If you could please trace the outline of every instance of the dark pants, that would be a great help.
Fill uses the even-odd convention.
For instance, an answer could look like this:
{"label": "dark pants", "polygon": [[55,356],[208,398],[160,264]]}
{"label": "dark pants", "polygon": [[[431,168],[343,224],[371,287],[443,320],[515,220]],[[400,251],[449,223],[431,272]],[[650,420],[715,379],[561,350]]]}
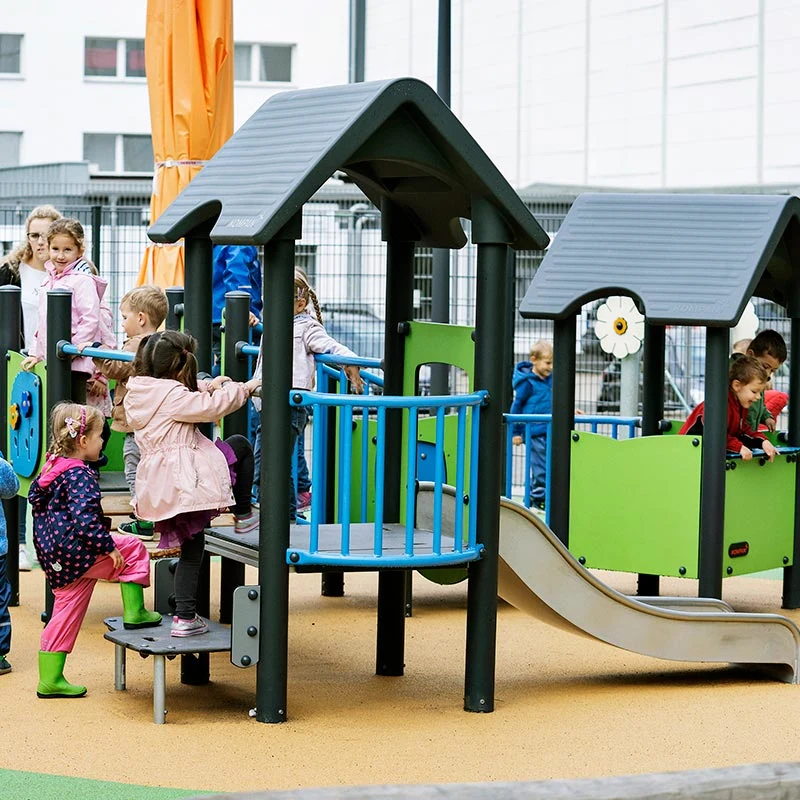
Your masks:
{"label": "dark pants", "polygon": [[[199,575],[204,552],[205,533],[201,531],[181,545],[181,554],[176,568],[174,585],[177,616],[183,619],[193,619],[196,612],[196,601]],[[236,474],[233,486],[234,505],[232,510],[235,516],[244,516],[251,512],[251,492],[254,465],[253,448],[245,436],[233,435],[224,440],[235,453],[237,461],[231,470]]]}
{"label": "dark pants", "polygon": [[546,460],[547,434],[539,436],[530,436],[531,461],[530,492],[531,503],[541,503],[545,502],[546,479]]}
{"label": "dark pants", "polygon": [[10,651],[11,647],[11,621],[9,609],[9,605],[11,597],[11,585],[8,579],[6,567],[7,561],[7,556],[3,554],[0,558],[0,657],[7,655]]}

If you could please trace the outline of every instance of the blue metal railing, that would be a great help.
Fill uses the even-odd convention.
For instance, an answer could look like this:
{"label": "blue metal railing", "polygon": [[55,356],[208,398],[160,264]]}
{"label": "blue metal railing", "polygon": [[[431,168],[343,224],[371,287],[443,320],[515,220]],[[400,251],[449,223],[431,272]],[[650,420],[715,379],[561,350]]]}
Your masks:
{"label": "blue metal railing", "polygon": [[100,347],[87,347],[79,352],[77,345],[61,340],[58,343],[58,350],[60,354],[71,356],[77,356],[79,355],[92,358],[97,358],[130,362],[134,361],[134,355],[133,353]]}
{"label": "blue metal railing", "polygon": [[[312,564],[412,568],[462,564],[481,557],[481,549],[477,543],[475,502],[468,505],[466,525],[462,505],[455,513],[452,544],[443,537],[444,428],[447,409],[455,409],[457,418],[456,451],[456,499],[474,498],[477,487],[477,452],[479,437],[479,409],[489,395],[484,391],[458,396],[430,397],[393,397],[366,395],[329,394],[293,391],[290,395],[292,405],[313,408],[316,421],[327,416],[324,411],[332,407],[339,410],[338,470],[338,514],[341,531],[340,552],[319,551],[320,521],[323,517],[324,494],[316,485],[312,500],[308,551],[293,548],[286,556],[291,564]],[[404,410],[408,415],[405,449],[407,462],[405,497],[406,517],[402,554],[384,553],[385,447],[388,409]],[[375,518],[372,524],[372,547],[370,553],[352,553],[351,548],[351,488],[354,416],[357,412],[362,418],[361,460],[362,468],[360,479],[364,489],[367,485],[367,452],[369,432],[366,422],[370,414],[376,415],[375,502]],[[422,552],[415,543],[415,524],[418,417],[421,409],[435,414],[437,432],[434,457],[436,462],[434,489],[432,544]],[[313,434],[314,463],[324,467],[326,442],[324,426],[315,424]],[[469,478],[466,467],[468,448],[470,465]]]}

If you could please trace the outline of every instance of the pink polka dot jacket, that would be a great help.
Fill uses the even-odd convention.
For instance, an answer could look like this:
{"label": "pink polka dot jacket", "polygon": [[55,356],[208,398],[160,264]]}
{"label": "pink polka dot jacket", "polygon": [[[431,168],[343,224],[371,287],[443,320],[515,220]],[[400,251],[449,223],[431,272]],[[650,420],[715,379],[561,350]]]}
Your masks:
{"label": "pink polka dot jacket", "polygon": [[34,543],[38,559],[53,589],[64,587],[81,577],[95,562],[98,557],[109,553],[116,547],[109,531],[109,520],[102,512],[100,487],[95,472],[84,461],[59,456],[48,459],[41,473],[31,485],[28,498],[32,510]]}

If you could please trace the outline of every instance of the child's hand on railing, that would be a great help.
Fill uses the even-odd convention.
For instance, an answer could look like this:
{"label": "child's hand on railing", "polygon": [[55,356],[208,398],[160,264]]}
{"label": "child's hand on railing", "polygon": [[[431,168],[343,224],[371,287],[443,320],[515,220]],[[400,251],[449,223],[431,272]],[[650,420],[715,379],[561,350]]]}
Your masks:
{"label": "child's hand on railing", "polygon": [[211,393],[216,390],[221,388],[226,382],[230,382],[231,378],[221,375],[209,380],[207,386],[209,392]]}
{"label": "child's hand on railing", "polygon": [[247,389],[249,397],[251,397],[255,395],[260,396],[260,391],[262,382],[260,378],[252,378],[244,384]]}
{"label": "child's hand on railing", "polygon": [[746,446],[742,445],[740,452],[740,455],[743,461],[747,461],[752,460],[753,456],[752,450]]}
{"label": "child's hand on railing", "polygon": [[348,365],[343,367],[345,373],[353,388],[354,393],[359,394],[363,394],[364,382],[361,376],[359,367],[354,365]]}
{"label": "child's hand on railing", "polygon": [[79,354],[81,354],[85,348],[95,346],[95,342],[85,342],[77,345],[77,350]]}
{"label": "child's hand on railing", "polygon": [[42,359],[36,356],[28,356],[21,362],[21,368],[25,371],[29,371],[33,369]]}
{"label": "child's hand on railing", "polygon": [[254,327],[260,323],[259,319],[254,312],[250,311],[249,314],[249,318],[248,323],[249,327]]}
{"label": "child's hand on railing", "polygon": [[763,442],[762,448],[769,461],[773,463],[777,451],[775,447],[768,439]]}

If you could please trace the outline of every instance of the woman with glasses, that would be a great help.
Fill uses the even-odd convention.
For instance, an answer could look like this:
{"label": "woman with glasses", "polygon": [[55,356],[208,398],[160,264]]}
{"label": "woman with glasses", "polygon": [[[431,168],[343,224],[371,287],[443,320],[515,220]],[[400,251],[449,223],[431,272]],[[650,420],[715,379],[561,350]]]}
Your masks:
{"label": "woman with glasses", "polygon": [[[51,223],[61,218],[61,213],[51,205],[41,205],[32,210],[25,221],[25,240],[0,261],[0,285],[13,285],[21,287],[22,333],[22,347],[32,341],[37,325],[39,290],[46,275],[44,266],[49,257],[49,248],[46,235]],[[19,555],[19,570],[28,572],[32,567],[32,562],[26,546],[26,529],[27,503],[24,498],[20,498]]]}

